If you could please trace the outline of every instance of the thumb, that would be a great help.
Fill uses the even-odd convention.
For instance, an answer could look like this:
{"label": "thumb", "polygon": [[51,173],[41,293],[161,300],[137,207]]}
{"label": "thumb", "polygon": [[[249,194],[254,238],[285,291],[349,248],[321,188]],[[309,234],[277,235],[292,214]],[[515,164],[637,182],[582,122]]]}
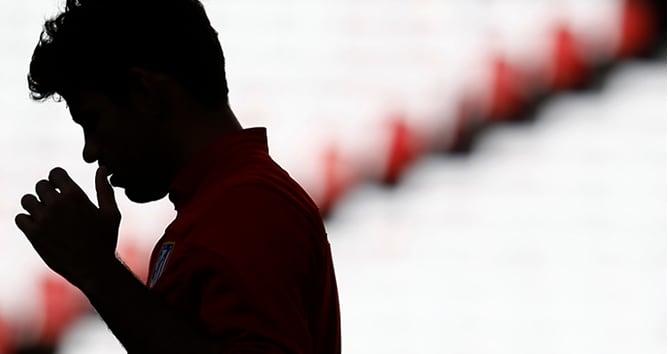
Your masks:
{"label": "thumb", "polygon": [[116,218],[116,217],[120,218],[120,213],[115,199],[113,187],[110,184],[107,179],[109,173],[106,167],[101,166],[97,168],[95,180],[98,203],[99,209],[106,215]]}

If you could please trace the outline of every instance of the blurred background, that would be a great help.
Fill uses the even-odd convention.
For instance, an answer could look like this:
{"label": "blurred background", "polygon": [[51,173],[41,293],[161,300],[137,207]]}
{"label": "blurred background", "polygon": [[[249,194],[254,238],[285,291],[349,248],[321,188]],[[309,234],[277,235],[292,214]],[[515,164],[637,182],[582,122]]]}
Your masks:
{"label": "blurred background", "polygon": [[[267,126],[271,155],[311,194],[324,215],[337,273],[341,304],[343,352],[348,354],[465,353],[665,353],[666,338],[666,1],[634,0],[282,0],[204,0],[205,5],[226,53],[231,105],[244,127]],[[56,0],[0,1],[0,266],[0,354],[54,353],[64,354],[125,352],[79,292],[47,269],[12,221],[20,210],[19,199],[55,166],[62,166],[93,196],[94,168],[81,160],[83,137],[62,103],[34,103],[29,100],[25,74],[43,22],[64,5]],[[131,204],[118,192],[123,218],[119,253],[139,277],[146,277],[149,252],[175,214],[168,200],[141,206]]]}

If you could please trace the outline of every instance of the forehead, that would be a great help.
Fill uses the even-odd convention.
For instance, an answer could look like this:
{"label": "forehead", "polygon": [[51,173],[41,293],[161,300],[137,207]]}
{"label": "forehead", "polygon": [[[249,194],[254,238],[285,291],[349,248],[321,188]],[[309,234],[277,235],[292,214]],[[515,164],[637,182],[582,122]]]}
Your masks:
{"label": "forehead", "polygon": [[72,119],[75,123],[82,125],[99,118],[110,114],[114,114],[116,108],[108,97],[102,94],[91,92],[85,92],[62,96],[65,100]]}

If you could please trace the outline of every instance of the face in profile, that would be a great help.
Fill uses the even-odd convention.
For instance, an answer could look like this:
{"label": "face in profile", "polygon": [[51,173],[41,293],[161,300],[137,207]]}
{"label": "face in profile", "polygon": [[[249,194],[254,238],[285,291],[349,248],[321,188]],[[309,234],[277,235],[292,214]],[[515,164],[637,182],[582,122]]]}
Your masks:
{"label": "face in profile", "polygon": [[82,127],[84,136],[83,158],[87,162],[106,166],[111,174],[110,181],[113,186],[123,188],[127,197],[136,203],[144,203],[161,199],[168,193],[168,188],[174,174],[169,155],[170,146],[164,128],[164,119],[156,115],[147,113],[129,104],[121,104],[100,93],[90,92],[84,92],[65,97],[73,120]]}

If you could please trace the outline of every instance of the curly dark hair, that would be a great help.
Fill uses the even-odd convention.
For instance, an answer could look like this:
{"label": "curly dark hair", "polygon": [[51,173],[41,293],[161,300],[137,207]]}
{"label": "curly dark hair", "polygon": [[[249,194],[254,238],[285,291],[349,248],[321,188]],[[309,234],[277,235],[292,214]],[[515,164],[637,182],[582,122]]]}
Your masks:
{"label": "curly dark hair", "polygon": [[228,90],[225,69],[225,60],[217,33],[212,27],[202,4],[197,0],[67,0],[64,11],[45,22],[39,41],[33,53],[28,79],[32,99],[42,101],[50,97],[59,100],[82,90],[93,90],[107,95],[114,99],[124,99],[127,95],[129,68],[136,67],[165,74],[174,80],[203,105],[211,106],[227,101]]}

